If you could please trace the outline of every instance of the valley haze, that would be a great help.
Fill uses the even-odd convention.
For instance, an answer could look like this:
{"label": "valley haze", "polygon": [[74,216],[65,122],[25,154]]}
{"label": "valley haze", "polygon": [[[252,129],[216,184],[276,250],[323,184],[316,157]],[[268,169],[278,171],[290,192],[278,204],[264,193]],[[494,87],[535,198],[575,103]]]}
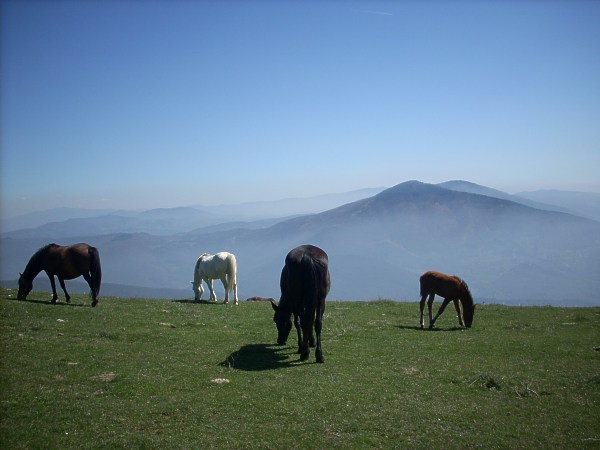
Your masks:
{"label": "valley haze", "polygon": [[[82,241],[98,247],[104,272],[101,295],[161,298],[193,298],[190,284],[196,259],[203,252],[231,251],[238,261],[238,282],[240,299],[256,296],[279,298],[279,277],[286,253],[295,246],[308,243],[321,247],[329,254],[332,285],[328,300],[368,300],[383,298],[404,301],[418,301],[419,276],[427,270],[434,269],[461,276],[469,285],[476,303],[539,304],[581,306],[600,305],[600,194],[547,191],[514,195],[465,181],[454,181],[437,184],[408,181],[387,189],[376,188],[309,198],[208,207],[200,206],[133,211],[61,209],[3,220],[0,250],[0,276],[5,286],[14,287],[16,278],[34,252],[43,245],[53,242],[64,245]],[[34,281],[34,290],[48,289],[47,277],[42,273]],[[75,292],[88,290],[81,280],[67,282],[67,288]],[[216,280],[217,296],[223,297],[222,285]]]}

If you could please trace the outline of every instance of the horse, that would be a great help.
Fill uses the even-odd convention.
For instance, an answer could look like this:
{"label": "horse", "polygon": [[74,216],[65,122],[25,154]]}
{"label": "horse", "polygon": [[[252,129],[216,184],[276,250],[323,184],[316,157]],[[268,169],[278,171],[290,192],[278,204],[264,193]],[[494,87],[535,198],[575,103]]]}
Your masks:
{"label": "horse", "polygon": [[198,259],[195,266],[194,273],[193,289],[196,301],[200,301],[204,290],[202,286],[203,279],[208,286],[210,293],[210,301],[218,301],[213,288],[212,279],[220,279],[225,289],[225,299],[223,303],[227,304],[229,300],[230,291],[233,290],[234,298],[234,304],[238,306],[237,285],[236,275],[237,273],[237,267],[236,258],[233,254],[226,252],[221,252],[214,255],[204,253]]}
{"label": "horse", "polygon": [[[468,328],[472,325],[475,307],[471,293],[467,285],[461,278],[434,271],[427,271],[420,278],[420,327],[424,328],[424,321],[423,312],[427,296],[430,296],[427,303],[429,313],[430,329],[434,328],[436,320],[443,312],[450,301],[453,301],[458,315],[459,324]],[[432,318],[432,305],[436,294],[444,298],[442,305],[434,318]]]}
{"label": "horse", "polygon": [[93,308],[98,304],[98,295],[100,290],[102,274],[98,249],[85,243],[81,243],[69,246],[62,246],[52,243],[41,248],[35,252],[20,275],[18,283],[19,287],[17,298],[24,301],[33,287],[33,279],[44,269],[50,280],[53,294],[52,303],[56,303],[58,297],[54,277],[56,276],[65,295],[68,304],[71,298],[66,289],[64,281],[83,276],[91,290]]}
{"label": "horse", "polygon": [[292,326],[292,314],[298,338],[298,351],[301,360],[308,360],[310,351],[309,346],[315,346],[315,338],[312,331],[313,326],[316,333],[316,362],[325,363],[321,346],[321,336],[323,317],[325,306],[325,299],[330,289],[330,274],[328,268],[328,255],[320,248],[310,245],[302,245],[291,250],[286,256],[280,279],[281,297],[278,306],[272,300],[271,304],[275,312],[273,320],[276,324],[278,332],[277,345],[285,345]]}

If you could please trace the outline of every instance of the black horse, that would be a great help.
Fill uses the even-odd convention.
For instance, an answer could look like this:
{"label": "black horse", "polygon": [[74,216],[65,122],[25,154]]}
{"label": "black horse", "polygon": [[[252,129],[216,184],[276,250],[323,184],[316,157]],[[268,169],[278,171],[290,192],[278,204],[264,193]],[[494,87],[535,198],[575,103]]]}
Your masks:
{"label": "black horse", "polygon": [[286,257],[280,280],[281,294],[279,305],[271,302],[272,306],[275,311],[274,320],[277,326],[278,334],[277,344],[282,345],[286,344],[292,325],[292,314],[298,337],[298,350],[301,360],[308,360],[310,351],[308,346],[315,346],[315,339],[313,333],[313,324],[316,335],[316,361],[320,363],[324,362],[321,346],[321,335],[323,316],[325,308],[325,300],[330,288],[330,276],[328,268],[328,255],[321,249],[311,245],[302,245],[291,250]]}
{"label": "black horse", "polygon": [[90,287],[92,298],[92,306],[97,306],[102,274],[98,250],[94,247],[84,243],[65,247],[54,244],[49,244],[39,249],[30,259],[24,271],[20,276],[19,283],[18,299],[24,301],[33,287],[33,279],[44,269],[50,280],[53,293],[52,304],[58,299],[54,277],[57,276],[61,287],[65,294],[67,303],[71,302],[70,297],[66,289],[64,281],[83,276]]}

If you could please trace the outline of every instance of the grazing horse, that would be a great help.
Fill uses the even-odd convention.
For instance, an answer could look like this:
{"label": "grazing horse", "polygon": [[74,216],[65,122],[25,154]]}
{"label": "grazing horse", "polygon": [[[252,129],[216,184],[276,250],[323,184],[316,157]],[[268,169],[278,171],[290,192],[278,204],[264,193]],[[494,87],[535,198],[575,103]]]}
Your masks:
{"label": "grazing horse", "polygon": [[291,315],[294,315],[294,323],[298,337],[298,352],[301,360],[308,360],[310,351],[308,346],[315,346],[315,340],[312,328],[316,331],[316,362],[324,364],[324,359],[321,346],[321,335],[323,316],[325,308],[325,300],[330,288],[330,276],[328,268],[328,256],[324,251],[317,247],[310,245],[304,245],[295,248],[288,253],[286,257],[280,280],[281,294],[279,305],[271,302],[272,306],[275,311],[274,318],[278,332],[277,344],[282,345],[286,344],[292,325]]}
{"label": "grazing horse", "polygon": [[214,255],[210,255],[206,253],[202,254],[198,259],[195,266],[194,273],[193,290],[195,294],[195,300],[200,301],[204,290],[202,286],[203,279],[208,286],[210,293],[210,300],[216,302],[217,300],[213,287],[212,280],[216,279],[220,279],[225,289],[225,299],[223,303],[227,304],[229,300],[230,291],[233,290],[234,296],[234,304],[238,305],[237,286],[237,282],[236,278],[237,270],[236,258],[233,254],[225,252],[221,252]]}
{"label": "grazing horse", "polygon": [[[472,324],[475,306],[471,294],[467,285],[463,280],[456,276],[452,276],[434,271],[429,271],[420,276],[420,293],[421,297],[420,306],[420,325],[423,329],[424,323],[423,312],[427,296],[430,296],[427,303],[429,313],[430,329],[434,328],[436,320],[443,312],[450,301],[453,301],[458,315],[459,325],[470,328]],[[432,318],[432,305],[436,294],[444,298],[442,305],[434,318]]]}
{"label": "grazing horse", "polygon": [[98,250],[94,247],[84,243],[80,243],[70,246],[61,246],[54,244],[49,244],[39,249],[30,259],[19,279],[18,299],[24,301],[33,287],[33,279],[44,269],[50,280],[53,294],[52,303],[56,303],[58,297],[55,284],[54,275],[58,278],[60,285],[66,296],[66,302],[70,303],[70,296],[66,289],[64,280],[71,280],[83,275],[91,290],[92,300],[92,306],[96,306],[98,302],[98,295],[100,290],[102,274]]}

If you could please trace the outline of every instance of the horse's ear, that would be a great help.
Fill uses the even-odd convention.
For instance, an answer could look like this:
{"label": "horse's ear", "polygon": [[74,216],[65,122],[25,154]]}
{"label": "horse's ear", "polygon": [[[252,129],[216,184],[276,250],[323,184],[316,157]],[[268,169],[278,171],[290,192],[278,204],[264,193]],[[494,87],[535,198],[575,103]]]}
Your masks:
{"label": "horse's ear", "polygon": [[275,312],[277,312],[278,308],[278,307],[275,303],[275,302],[271,300],[271,302],[270,302],[272,307]]}

